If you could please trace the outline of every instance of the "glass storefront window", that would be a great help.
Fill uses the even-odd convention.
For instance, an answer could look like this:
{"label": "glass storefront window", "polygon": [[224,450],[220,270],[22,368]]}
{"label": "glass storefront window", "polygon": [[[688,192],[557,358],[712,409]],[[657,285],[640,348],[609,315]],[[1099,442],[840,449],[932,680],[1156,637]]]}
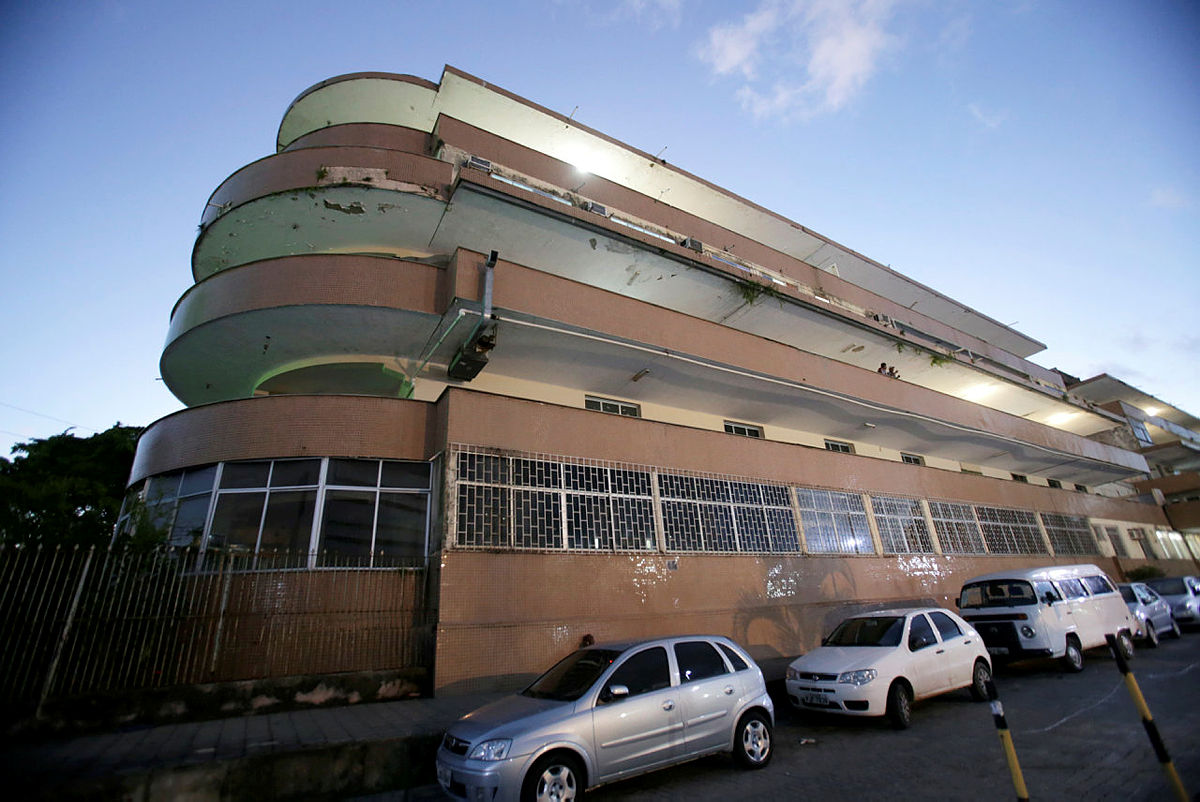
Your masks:
{"label": "glass storefront window", "polygon": [[379,460],[329,459],[328,485],[377,487],[378,483],[379,471]]}
{"label": "glass storefront window", "polygon": [[261,522],[265,492],[248,492],[246,493],[225,493],[220,495],[214,515],[207,546],[212,547],[239,548],[252,551],[256,549]]}
{"label": "glass storefront window", "polygon": [[282,551],[294,554],[306,553],[309,549],[313,518],[315,513],[317,496],[316,490],[298,491],[272,491],[269,496],[259,547],[260,551]]}
{"label": "glass storefront window", "polygon": [[339,564],[339,557],[368,558],[371,553],[372,530],[374,522],[376,493],[372,491],[329,490],[326,494],[318,551],[318,564],[333,565]]}

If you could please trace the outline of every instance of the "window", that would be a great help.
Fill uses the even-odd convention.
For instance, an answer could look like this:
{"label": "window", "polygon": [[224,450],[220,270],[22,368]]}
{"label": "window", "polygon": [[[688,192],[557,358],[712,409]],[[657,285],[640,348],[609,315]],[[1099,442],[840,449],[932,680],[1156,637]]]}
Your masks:
{"label": "window", "polygon": [[856,494],[806,488],[796,488],[797,501],[800,509],[801,521],[809,552],[817,553],[859,553],[872,554],[875,550],[862,497]]}
{"label": "window", "polygon": [[989,553],[998,554],[1045,554],[1046,550],[1034,513],[1028,511],[979,506],[975,509]]}
{"label": "window", "polygon": [[1017,482],[1024,483],[1028,483],[1028,479],[1026,475],[1012,473],[1011,476],[1012,480]]}
{"label": "window", "polygon": [[705,641],[688,641],[675,644],[674,649],[676,658],[679,668],[681,683],[693,682],[728,673],[726,666],[720,655],[711,644]]}
{"label": "window", "polygon": [[917,614],[912,617],[909,635],[908,643],[910,651],[916,651],[937,643],[933,630],[924,614]]}
{"label": "window", "polygon": [[929,505],[934,527],[938,535],[944,554],[981,554],[986,552],[980,528],[971,507],[965,504],[931,501]]}
{"label": "window", "polygon": [[724,421],[724,430],[726,433],[759,439],[763,439],[763,432],[761,427],[749,424],[739,423],[731,421]]}
{"label": "window", "polygon": [[1077,598],[1086,598],[1088,594],[1082,582],[1075,579],[1065,579],[1059,581],[1058,584],[1066,598],[1070,599]]}
{"label": "window", "polygon": [[1088,493],[1088,486],[1081,484],[1075,484],[1074,487],[1075,491],[1081,493]]}
{"label": "window", "polygon": [[[1104,528],[1104,533],[1113,547],[1115,555],[1121,557],[1128,557],[1129,556],[1123,540],[1120,535],[1119,527],[1113,526],[1109,526]],[[1100,531],[1100,527],[1097,526],[1095,530]]]}
{"label": "window", "polygon": [[855,453],[853,445],[850,443],[839,441],[826,439],[824,442],[825,448],[827,450],[839,453],[851,454]]}
{"label": "window", "polygon": [[930,615],[941,636],[943,642],[962,635],[962,631],[954,620],[944,613],[940,612],[932,612]]}
{"label": "window", "polygon": [[597,397],[587,396],[585,400],[585,409],[629,417],[640,417],[640,406],[631,403]]}
{"label": "window", "polygon": [[630,697],[670,687],[671,683],[668,658],[665,648],[659,646],[646,649],[633,655],[618,667],[611,676],[607,686],[623,685],[628,688]]}
{"label": "window", "polygon": [[1048,513],[1041,513],[1042,521],[1055,553],[1062,554],[1090,555],[1099,553],[1099,548],[1093,537],[1086,518]]}
{"label": "window", "polygon": [[1153,441],[1145,425],[1141,420],[1129,419],[1129,424],[1136,439],[1144,446],[1150,446],[1154,445]]}
{"label": "window", "polygon": [[1096,595],[1115,592],[1115,589],[1107,578],[1101,575],[1095,575],[1091,576],[1086,576],[1082,578],[1082,582],[1092,595]]}
{"label": "window", "polygon": [[733,672],[737,672],[748,669],[748,665],[738,653],[724,643],[718,643],[718,645],[729,661],[733,668]]}
{"label": "window", "polygon": [[914,465],[925,465],[925,461],[923,457],[919,455],[901,452],[901,459],[903,463]]}
{"label": "window", "polygon": [[927,527],[920,501],[916,499],[895,497],[877,496],[871,498],[872,507],[881,540],[884,553],[900,554],[905,553],[933,553],[932,542]]}
{"label": "window", "polygon": [[1051,478],[1047,480],[1048,486],[1052,488],[1058,489],[1062,489],[1062,483],[1058,480]]}

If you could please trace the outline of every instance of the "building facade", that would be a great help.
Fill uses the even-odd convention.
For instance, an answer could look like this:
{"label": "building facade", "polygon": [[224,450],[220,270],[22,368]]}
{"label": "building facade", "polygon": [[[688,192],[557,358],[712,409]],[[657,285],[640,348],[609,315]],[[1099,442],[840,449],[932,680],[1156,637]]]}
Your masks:
{"label": "building facade", "polygon": [[443,693],[501,687],[559,657],[588,633],[599,639],[702,630],[731,635],[767,663],[810,648],[848,606],[952,600],[963,578],[1013,565],[1096,560],[1115,569],[1150,558],[1191,571],[1200,545],[1173,526],[1159,500],[1129,484],[1151,476],[1147,456],[1115,434],[1130,429],[1126,412],[1072,390],[1061,375],[1028,361],[1043,344],[826,238],[662,161],[448,66],[438,84],[409,76],[367,73],[333,78],[302,93],[282,117],[276,153],[240,169],[219,186],[206,204],[191,261],[195,282],[174,308],[161,363],[162,377],[187,408],[150,425],[140,443],[130,483],[173,543],[248,554],[290,550],[303,567],[429,565],[429,604],[437,610],[435,687]]}

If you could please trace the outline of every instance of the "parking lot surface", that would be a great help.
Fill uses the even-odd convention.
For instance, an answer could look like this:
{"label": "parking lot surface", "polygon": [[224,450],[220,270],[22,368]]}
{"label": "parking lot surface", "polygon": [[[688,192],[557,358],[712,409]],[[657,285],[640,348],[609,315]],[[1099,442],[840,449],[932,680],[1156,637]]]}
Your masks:
{"label": "parking lot surface", "polygon": [[[728,800],[738,798],[787,799],[805,796],[827,800],[883,800],[912,799],[1011,800],[1017,798],[988,703],[974,703],[965,689],[916,705],[911,730],[893,731],[881,720],[796,713],[782,698],[777,699],[776,754],[770,767],[756,772],[740,771],[727,756],[712,757],[596,790],[590,797],[595,802],[638,799]],[[1106,650],[1089,651],[1084,672],[1065,675],[1052,663],[1028,663],[998,670],[995,680],[1031,799],[1130,800],[1168,800],[1174,798],[1117,666]],[[1188,633],[1180,641],[1166,639],[1158,649],[1139,649],[1130,665],[1189,794],[1200,793],[1200,634]]]}

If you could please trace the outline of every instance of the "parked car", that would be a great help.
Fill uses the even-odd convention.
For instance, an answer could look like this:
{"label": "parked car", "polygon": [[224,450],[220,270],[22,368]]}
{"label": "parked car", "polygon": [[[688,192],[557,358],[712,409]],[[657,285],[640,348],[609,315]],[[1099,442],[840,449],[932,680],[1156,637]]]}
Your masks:
{"label": "parked car", "polygon": [[1128,583],[1117,586],[1135,622],[1135,636],[1152,648],[1157,646],[1161,635],[1166,634],[1176,638],[1180,637],[1181,631],[1172,614],[1170,605],[1156,592],[1145,583]]}
{"label": "parked car", "polygon": [[1097,566],[1086,564],[1003,571],[974,578],[964,584],[957,603],[963,617],[974,625],[984,639],[989,653],[997,660],[1012,661],[1042,657],[1060,659],[1068,671],[1083,671],[1085,650],[1105,645],[1107,635],[1114,635],[1126,660],[1133,657],[1133,618],[1113,583]]}
{"label": "parked car", "polygon": [[887,716],[895,727],[903,729],[911,724],[912,701],[967,687],[978,701],[987,699],[986,684],[991,677],[991,663],[981,637],[972,626],[955,613],[937,607],[880,611],[856,615],[841,622],[819,647],[789,664],[785,681],[789,701],[798,709],[825,711],[858,716]]}
{"label": "parked car", "polygon": [[1184,576],[1176,578],[1161,578],[1149,579],[1145,583],[1155,590],[1170,605],[1176,621],[1182,626],[1200,625],[1200,579],[1194,576]]}
{"label": "parked car", "polygon": [[446,731],[436,757],[438,782],[450,796],[464,800],[579,800],[589,788],[712,753],[729,752],[742,767],[756,769],[767,766],[773,754],[774,709],[760,669],[743,648],[720,636],[685,636],[586,647],[567,656],[521,692],[490,703],[462,717]]}

